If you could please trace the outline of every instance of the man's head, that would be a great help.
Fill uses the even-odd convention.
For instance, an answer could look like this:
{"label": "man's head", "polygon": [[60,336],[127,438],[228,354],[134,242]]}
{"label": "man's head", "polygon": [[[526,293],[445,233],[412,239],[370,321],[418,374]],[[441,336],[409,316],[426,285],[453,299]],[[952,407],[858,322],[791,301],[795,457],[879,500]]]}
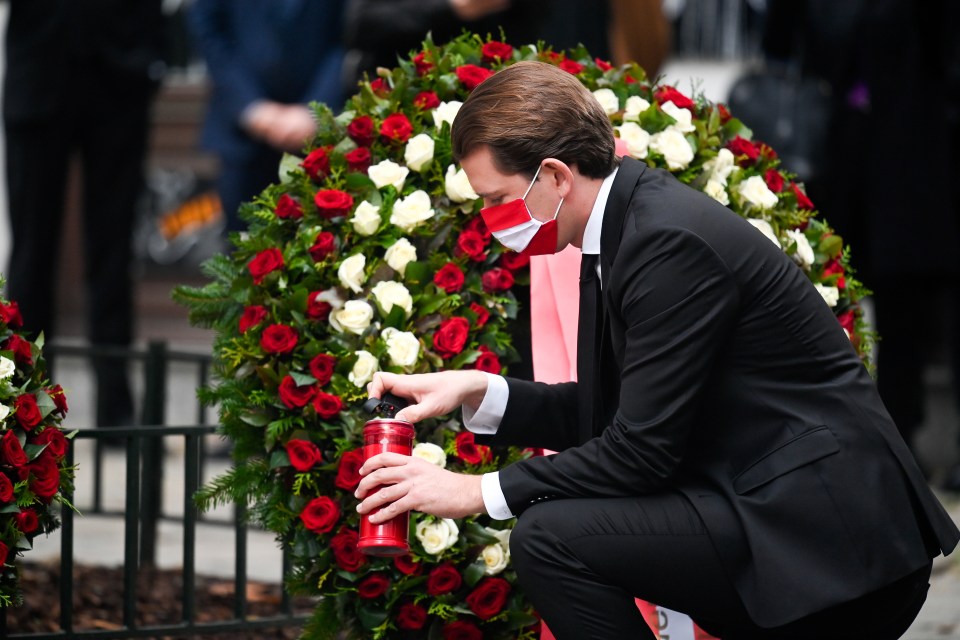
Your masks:
{"label": "man's head", "polygon": [[498,170],[505,174],[522,174],[531,178],[544,158],[555,158],[578,170],[581,175],[593,179],[604,179],[615,168],[614,135],[609,118],[591,93],[571,74],[549,64],[536,62],[520,62],[500,71],[479,85],[460,108],[452,127],[452,145],[454,158],[459,162],[482,147],[488,147]]}

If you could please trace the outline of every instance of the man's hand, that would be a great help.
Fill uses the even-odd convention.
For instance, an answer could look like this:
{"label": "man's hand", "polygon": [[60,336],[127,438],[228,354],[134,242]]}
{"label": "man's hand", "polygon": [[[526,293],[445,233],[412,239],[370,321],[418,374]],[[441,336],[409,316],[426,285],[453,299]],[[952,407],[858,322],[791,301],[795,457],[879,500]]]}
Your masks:
{"label": "man's hand", "polygon": [[487,377],[483,372],[472,370],[462,370],[412,375],[400,375],[382,372],[377,372],[367,387],[369,397],[381,398],[384,392],[389,391],[396,395],[415,402],[397,413],[396,418],[415,423],[423,419],[449,414],[464,404],[476,409],[482,401],[487,389]]}
{"label": "man's hand", "polygon": [[414,510],[444,518],[460,518],[470,515],[485,512],[480,486],[481,475],[455,474],[422,459],[394,453],[382,453],[367,460],[358,471],[363,477],[354,495],[362,501],[358,508],[360,515],[369,514],[370,523],[379,524],[406,511]]}

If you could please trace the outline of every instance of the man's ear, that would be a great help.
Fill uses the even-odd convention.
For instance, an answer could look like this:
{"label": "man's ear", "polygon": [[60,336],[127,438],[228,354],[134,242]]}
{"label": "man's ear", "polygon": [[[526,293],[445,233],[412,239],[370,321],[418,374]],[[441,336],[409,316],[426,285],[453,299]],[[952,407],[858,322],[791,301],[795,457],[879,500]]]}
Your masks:
{"label": "man's ear", "polygon": [[545,180],[551,183],[558,191],[562,198],[566,198],[573,187],[574,183],[574,169],[562,161],[555,158],[548,158],[543,161],[541,172]]}

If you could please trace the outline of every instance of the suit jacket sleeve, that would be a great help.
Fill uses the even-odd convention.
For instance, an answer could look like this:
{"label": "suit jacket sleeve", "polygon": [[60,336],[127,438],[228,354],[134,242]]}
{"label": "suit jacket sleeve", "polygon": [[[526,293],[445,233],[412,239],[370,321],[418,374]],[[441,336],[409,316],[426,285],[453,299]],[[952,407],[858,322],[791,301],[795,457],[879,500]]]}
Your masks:
{"label": "suit jacket sleeve", "polygon": [[[517,514],[534,502],[549,498],[635,495],[660,490],[668,481],[682,461],[690,432],[710,425],[696,424],[698,408],[709,383],[715,361],[735,320],[739,299],[734,277],[714,250],[692,232],[677,228],[663,228],[625,235],[608,282],[611,320],[621,324],[624,334],[619,405],[614,418],[598,437],[555,455],[524,460],[500,471],[501,487],[512,511]],[[514,386],[499,437],[516,441],[527,429],[538,434],[548,433],[557,414],[543,405],[552,397],[550,393],[513,395]],[[516,402],[527,406],[511,416]],[[576,411],[563,410],[575,420]]]}

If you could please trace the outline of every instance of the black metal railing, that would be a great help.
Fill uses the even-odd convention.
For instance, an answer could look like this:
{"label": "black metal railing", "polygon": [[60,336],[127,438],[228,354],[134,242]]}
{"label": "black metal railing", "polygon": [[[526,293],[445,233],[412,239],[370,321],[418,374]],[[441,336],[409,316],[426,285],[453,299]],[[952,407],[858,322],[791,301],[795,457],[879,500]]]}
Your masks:
{"label": "black metal railing", "polygon": [[[291,596],[283,590],[275,615],[248,616],[247,592],[247,528],[244,509],[235,505],[231,518],[201,516],[192,498],[200,486],[207,457],[204,443],[215,430],[215,425],[205,424],[205,410],[198,402],[197,424],[184,426],[164,425],[170,362],[190,362],[197,367],[197,386],[208,384],[210,355],[170,351],[164,343],[153,342],[145,350],[48,345],[46,358],[118,358],[143,364],[142,426],[78,429],[67,457],[70,465],[76,464],[76,449],[83,441],[92,441],[92,494],[65,496],[85,514],[116,518],[123,525],[123,589],[121,623],[116,629],[96,629],[76,628],[74,594],[87,586],[74,581],[76,536],[75,513],[63,508],[60,547],[59,631],[23,632],[7,628],[6,610],[0,610],[0,638],[46,640],[69,638],[114,638],[169,637],[235,633],[257,629],[302,626],[309,612],[296,612]],[[163,624],[137,624],[138,577],[143,569],[156,567],[158,530],[161,521],[177,522],[182,528],[182,588],[179,620]],[[228,620],[197,621],[197,532],[200,525],[232,529],[235,541],[233,618]],[[105,503],[105,453],[107,441],[125,443],[124,455],[125,467],[123,509],[111,508]],[[182,473],[182,515],[163,511],[164,473]],[[176,469],[181,456],[163,456],[172,438],[182,440],[182,469]],[[290,564],[285,551],[281,565],[276,568],[279,583]]]}

